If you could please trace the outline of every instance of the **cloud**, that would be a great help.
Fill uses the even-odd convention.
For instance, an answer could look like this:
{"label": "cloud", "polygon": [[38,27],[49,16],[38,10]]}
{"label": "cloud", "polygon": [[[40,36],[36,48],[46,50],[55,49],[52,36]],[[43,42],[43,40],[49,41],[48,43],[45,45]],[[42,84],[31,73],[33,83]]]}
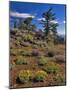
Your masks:
{"label": "cloud", "polygon": [[[60,23],[56,20],[52,20],[51,22],[50,20],[50,23],[54,23],[55,24]],[[47,20],[44,18],[39,18],[36,20],[40,21],[42,20],[45,21]]]}
{"label": "cloud", "polygon": [[65,19],[64,21],[59,21],[59,25],[67,24],[66,23]]}
{"label": "cloud", "polygon": [[30,14],[26,13],[24,13],[14,12],[10,12],[10,16],[22,18],[26,18],[30,17],[34,18],[36,17]]}
{"label": "cloud", "polygon": [[63,21],[64,25],[66,22],[67,21]]}
{"label": "cloud", "polygon": [[36,20],[41,21],[41,20],[45,21],[45,18],[39,18]]}
{"label": "cloud", "polygon": [[59,22],[57,20],[54,20],[50,21],[50,23],[58,24]]}

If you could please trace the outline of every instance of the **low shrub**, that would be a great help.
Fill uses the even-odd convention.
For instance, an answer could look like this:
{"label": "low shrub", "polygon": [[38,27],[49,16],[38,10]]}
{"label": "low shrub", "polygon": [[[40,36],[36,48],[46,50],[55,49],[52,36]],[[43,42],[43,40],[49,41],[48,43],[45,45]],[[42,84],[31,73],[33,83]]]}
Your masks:
{"label": "low shrub", "polygon": [[46,67],[44,67],[44,70],[48,73],[54,73],[54,74],[58,72],[59,70],[59,66],[56,64],[52,62],[48,62],[50,63],[47,63]]}
{"label": "low shrub", "polygon": [[46,46],[46,42],[44,40],[43,44],[45,48]]}
{"label": "low shrub", "polygon": [[18,41],[21,41],[22,38],[20,37],[16,37]]}
{"label": "low shrub", "polygon": [[15,68],[15,63],[11,63],[9,66],[10,70],[13,70],[11,69]]}
{"label": "low shrub", "polygon": [[21,51],[20,54],[24,56],[31,56],[31,52],[29,51]]}
{"label": "low shrub", "polygon": [[35,40],[33,40],[32,43],[33,45],[37,45],[37,41]]}
{"label": "low shrub", "polygon": [[19,73],[18,77],[21,83],[26,83],[30,80],[31,80],[33,73],[32,75],[32,71],[28,70],[21,70]]}
{"label": "low shrub", "polygon": [[56,83],[56,85],[65,85],[66,83],[64,75],[58,74],[54,77],[54,79]]}
{"label": "low shrub", "polygon": [[29,62],[25,59],[24,58],[16,60],[15,64],[16,63],[18,65],[23,65],[21,64],[27,65],[28,63]]}
{"label": "low shrub", "polygon": [[43,48],[45,46],[42,44],[40,44],[40,47]]}
{"label": "low shrub", "polygon": [[19,40],[15,40],[15,45],[16,47],[20,47],[20,41]]}
{"label": "low shrub", "polygon": [[43,56],[40,56],[38,60],[38,65],[41,65],[42,66],[48,63],[48,58]]}
{"label": "low shrub", "polygon": [[16,56],[17,52],[13,49],[10,50],[10,55],[15,56]]}
{"label": "low shrub", "polygon": [[43,81],[45,81],[43,80],[47,77],[47,73],[41,70],[40,70],[36,72],[35,75],[34,80],[38,82]]}
{"label": "low shrub", "polygon": [[37,49],[39,47],[36,45],[32,45],[32,48]]}
{"label": "low shrub", "polygon": [[32,41],[33,40],[33,36],[29,34],[25,35],[24,33],[23,37],[24,41]]}
{"label": "low shrub", "polygon": [[31,35],[27,35],[27,37],[28,41],[32,41],[33,40],[33,36]]}
{"label": "low shrub", "polygon": [[25,47],[29,47],[30,45],[31,44],[27,42],[24,42],[20,43],[20,44]]}
{"label": "low shrub", "polygon": [[21,37],[22,35],[21,31],[19,30],[17,30],[16,37]]}

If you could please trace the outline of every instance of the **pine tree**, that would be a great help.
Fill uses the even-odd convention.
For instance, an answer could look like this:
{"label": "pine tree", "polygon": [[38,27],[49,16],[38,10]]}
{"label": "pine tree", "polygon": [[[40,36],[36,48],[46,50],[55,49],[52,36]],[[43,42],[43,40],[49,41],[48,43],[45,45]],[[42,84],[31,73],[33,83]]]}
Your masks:
{"label": "pine tree", "polygon": [[55,13],[52,12],[52,8],[51,7],[48,11],[43,13],[42,16],[45,20],[42,20],[42,22],[44,26],[45,38],[47,42],[51,42],[49,41],[54,42],[54,40],[57,34],[57,28],[58,24],[54,22],[56,20]]}

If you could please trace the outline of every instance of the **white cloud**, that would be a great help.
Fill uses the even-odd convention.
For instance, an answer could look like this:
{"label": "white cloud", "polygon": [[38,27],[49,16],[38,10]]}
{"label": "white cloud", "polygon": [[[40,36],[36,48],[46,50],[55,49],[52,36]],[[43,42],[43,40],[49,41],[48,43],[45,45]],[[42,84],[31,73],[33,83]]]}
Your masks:
{"label": "white cloud", "polygon": [[58,24],[58,21],[57,20],[54,20],[50,21],[50,23]]}
{"label": "white cloud", "polygon": [[65,19],[64,21],[60,21],[59,25],[60,23],[61,25],[66,23]]}
{"label": "white cloud", "polygon": [[39,18],[36,20],[41,21],[41,20],[45,21],[45,18]]}
{"label": "white cloud", "polygon": [[66,22],[67,21],[63,21],[64,25]]}
{"label": "white cloud", "polygon": [[16,17],[25,18],[31,17],[34,18],[36,16],[30,15],[32,14],[24,13],[14,12],[10,12],[10,16]]}
{"label": "white cloud", "polygon": [[61,29],[63,30],[59,29],[57,30],[59,35],[65,35],[65,29]]}
{"label": "white cloud", "polygon": [[[60,22],[56,21],[58,20],[53,20],[49,22],[51,23],[55,23],[55,24]],[[42,21],[40,20],[46,21],[45,18],[39,18],[36,20],[40,21]]]}

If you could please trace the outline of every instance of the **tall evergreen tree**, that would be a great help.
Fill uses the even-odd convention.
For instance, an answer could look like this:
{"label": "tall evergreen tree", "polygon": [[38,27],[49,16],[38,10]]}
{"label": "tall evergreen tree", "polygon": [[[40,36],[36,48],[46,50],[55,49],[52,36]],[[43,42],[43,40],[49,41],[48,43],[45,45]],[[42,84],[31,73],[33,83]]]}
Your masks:
{"label": "tall evergreen tree", "polygon": [[45,37],[47,41],[47,42],[52,40],[52,42],[55,38],[57,34],[57,28],[58,24],[54,22],[56,20],[55,13],[52,12],[52,8],[51,7],[48,11],[43,13],[42,16],[45,20],[42,20],[42,22],[44,26]]}

